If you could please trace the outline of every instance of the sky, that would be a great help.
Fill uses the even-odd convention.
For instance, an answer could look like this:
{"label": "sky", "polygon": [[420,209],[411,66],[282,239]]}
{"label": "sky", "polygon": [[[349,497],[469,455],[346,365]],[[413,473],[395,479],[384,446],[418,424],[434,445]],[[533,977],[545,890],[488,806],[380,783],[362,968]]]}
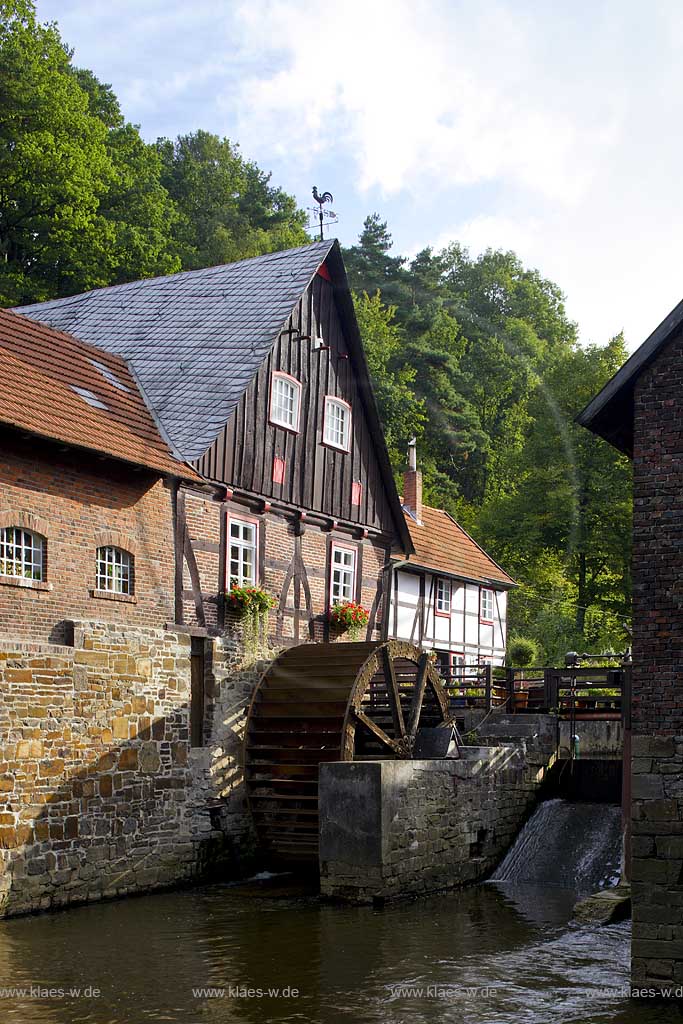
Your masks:
{"label": "sky", "polygon": [[378,212],[388,223],[396,254],[411,256],[427,245],[437,249],[457,240],[475,254],[488,247],[510,249],[561,287],[583,343],[603,343],[623,329],[629,349],[637,347],[683,296],[680,252],[683,227],[681,192],[683,79],[683,7],[678,0],[535,0],[466,0],[348,0],[328,6],[304,0],[36,0],[39,19],[56,21],[78,64],[113,86],[127,119],[140,125],[144,138],[173,137],[202,128],[232,139],[304,207],[311,207],[311,186],[334,193],[335,233],[346,246],[355,242],[367,213]]}

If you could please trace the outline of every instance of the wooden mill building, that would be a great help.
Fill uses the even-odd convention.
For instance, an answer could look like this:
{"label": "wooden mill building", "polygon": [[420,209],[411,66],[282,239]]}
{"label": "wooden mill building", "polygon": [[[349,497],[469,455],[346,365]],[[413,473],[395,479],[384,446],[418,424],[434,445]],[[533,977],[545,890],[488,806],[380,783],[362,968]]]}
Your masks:
{"label": "wooden mill building", "polygon": [[393,546],[413,550],[391,471],[338,243],[327,241],[234,264],[112,287],[25,308],[21,312],[125,359],[170,450],[214,488],[181,485],[176,495],[175,550],[175,619],[200,631],[223,631],[230,617],[224,594],[232,584],[263,587],[278,599],[269,624],[276,645],[328,638],[330,607],[336,602],[355,600],[371,611],[366,635],[379,637],[386,621],[384,602]]}
{"label": "wooden mill building", "polygon": [[196,480],[182,480],[174,492],[174,615],[169,617],[199,633],[222,633],[231,623],[231,606],[225,595],[233,584],[264,587],[278,602],[270,614],[269,633],[274,646],[331,638],[329,613],[334,604],[355,600],[370,612],[365,636],[409,639],[439,651],[445,669],[462,662],[502,663],[505,647],[507,593],[513,582],[445,512],[423,506],[416,490],[419,472],[408,470],[403,507],[394,482],[338,242],[324,241],[286,252],[274,253],[238,263],[111,287],[23,308],[23,315],[69,333],[126,364],[171,455],[194,472]]}

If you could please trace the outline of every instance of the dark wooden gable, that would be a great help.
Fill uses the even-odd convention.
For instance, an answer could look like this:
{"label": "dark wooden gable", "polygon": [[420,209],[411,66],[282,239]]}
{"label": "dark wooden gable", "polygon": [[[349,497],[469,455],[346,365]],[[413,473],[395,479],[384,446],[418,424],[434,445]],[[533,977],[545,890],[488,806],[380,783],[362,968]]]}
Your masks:
{"label": "dark wooden gable", "polygon": [[[206,476],[234,488],[309,511],[376,529],[392,536],[396,530],[384,476],[374,446],[384,444],[383,438],[372,437],[365,404],[373,401],[364,368],[359,369],[345,337],[332,283],[319,272],[302,296],[286,326],[240,400],[236,410],[214,444],[195,465]],[[280,369],[302,382],[299,434],[269,423],[271,373]],[[352,451],[342,452],[323,445],[323,409],[326,394],[348,402],[352,410]],[[273,482],[275,456],[285,461],[283,484]],[[361,485],[360,505],[351,504],[353,482]],[[324,348],[315,347],[318,336],[322,336]]]}

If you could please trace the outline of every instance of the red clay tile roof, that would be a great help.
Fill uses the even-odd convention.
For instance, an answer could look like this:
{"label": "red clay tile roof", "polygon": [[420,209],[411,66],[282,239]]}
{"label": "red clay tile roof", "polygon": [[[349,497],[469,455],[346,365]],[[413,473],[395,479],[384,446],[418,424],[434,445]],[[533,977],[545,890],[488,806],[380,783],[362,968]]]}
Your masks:
{"label": "red clay tile roof", "polygon": [[141,393],[125,361],[121,358],[8,310],[0,310],[0,422],[39,436],[93,451],[165,474],[195,481],[203,479],[191,468],[174,457],[160,435]]}
{"label": "red clay tile roof", "polygon": [[421,526],[406,512],[405,517],[416,553],[409,558],[409,563],[449,575],[482,583],[494,583],[506,586],[516,586],[514,580],[498,566],[447,512],[427,506],[423,506]]}

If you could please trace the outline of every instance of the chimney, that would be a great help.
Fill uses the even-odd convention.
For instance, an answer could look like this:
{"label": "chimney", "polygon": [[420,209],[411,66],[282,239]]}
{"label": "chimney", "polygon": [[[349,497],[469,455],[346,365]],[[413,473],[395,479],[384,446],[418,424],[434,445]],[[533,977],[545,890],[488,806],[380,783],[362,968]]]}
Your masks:
{"label": "chimney", "polygon": [[403,483],[403,502],[420,524],[422,519],[422,473],[417,468],[416,445],[416,438],[412,438],[408,446],[408,469],[404,472]]}

